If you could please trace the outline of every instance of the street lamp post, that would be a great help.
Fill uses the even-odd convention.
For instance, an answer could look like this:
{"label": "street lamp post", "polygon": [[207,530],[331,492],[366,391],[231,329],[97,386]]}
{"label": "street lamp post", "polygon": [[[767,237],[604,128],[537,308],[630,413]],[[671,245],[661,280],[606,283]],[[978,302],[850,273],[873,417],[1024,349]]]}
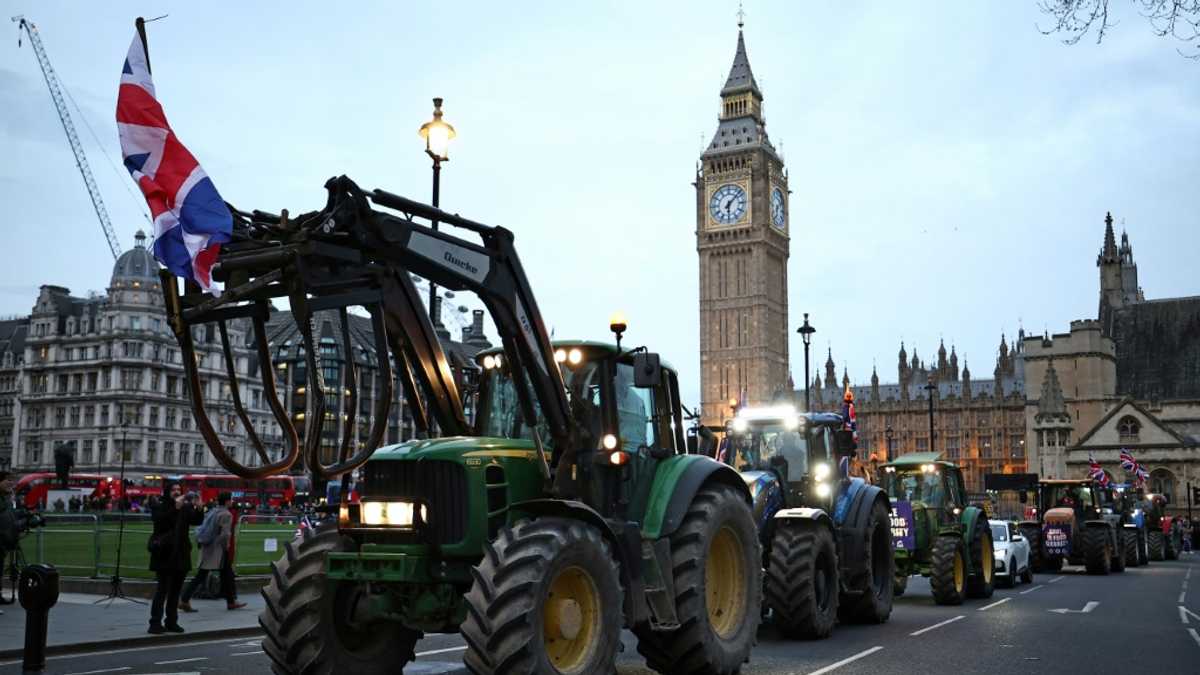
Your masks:
{"label": "street lamp post", "polygon": [[[448,151],[449,141],[457,135],[453,126],[442,120],[443,114],[441,107],[443,99],[439,97],[432,98],[434,104],[433,119],[420,127],[419,134],[426,142],[425,152],[432,160],[432,206],[438,209],[440,198],[440,179],[441,163],[448,160]],[[434,316],[437,285],[430,279],[429,304],[430,319],[436,324],[439,317]],[[432,220],[431,224],[433,230],[438,231],[438,220]]]}
{"label": "street lamp post", "polygon": [[930,440],[930,451],[935,452],[935,439],[933,405],[933,393],[937,388],[934,383],[933,377],[930,376],[927,383],[924,388],[927,391]]}
{"label": "street lamp post", "polygon": [[886,458],[889,463],[893,457],[893,440],[894,430],[890,423],[889,423],[885,429],[886,453]]}
{"label": "street lamp post", "polygon": [[809,389],[810,385],[809,362],[809,352],[812,334],[817,331],[808,321],[808,313],[804,313],[804,324],[796,331],[801,334],[804,347],[805,379],[804,389],[805,393],[805,412],[810,412],[810,398]]}

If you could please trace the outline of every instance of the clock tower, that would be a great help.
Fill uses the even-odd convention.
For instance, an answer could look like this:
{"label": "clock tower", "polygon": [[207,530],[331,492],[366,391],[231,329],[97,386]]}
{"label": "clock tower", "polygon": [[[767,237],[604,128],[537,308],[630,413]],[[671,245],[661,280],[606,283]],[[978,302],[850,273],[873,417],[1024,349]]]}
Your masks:
{"label": "clock tower", "polygon": [[699,255],[700,332],[702,423],[721,426],[730,416],[730,399],[738,399],[743,406],[769,403],[778,392],[789,392],[787,275],[790,206],[786,171],[766,132],[762,94],[751,71],[739,20],[737,46],[730,73],[722,89],[718,128],[699,160],[695,182],[697,251]]}

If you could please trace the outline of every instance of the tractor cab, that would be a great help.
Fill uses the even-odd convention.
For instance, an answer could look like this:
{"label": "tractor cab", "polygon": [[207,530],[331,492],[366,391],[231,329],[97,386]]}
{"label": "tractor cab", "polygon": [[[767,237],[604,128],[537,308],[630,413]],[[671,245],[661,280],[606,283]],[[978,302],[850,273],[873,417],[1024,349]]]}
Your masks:
{"label": "tractor cab", "polygon": [[913,453],[899,458],[883,466],[881,479],[883,488],[893,502],[907,502],[916,510],[922,510],[935,517],[938,523],[949,523],[956,522],[960,513],[968,504],[963,480],[959,468],[954,464],[940,460],[940,453]]}
{"label": "tractor cab", "polygon": [[1103,506],[1099,488],[1091,480],[1050,480],[1041,482],[1041,499],[1040,507],[1044,522],[1068,522],[1074,524],[1099,517]]}
{"label": "tractor cab", "polygon": [[786,503],[828,507],[828,501],[834,491],[829,482],[839,455],[840,430],[844,423],[841,415],[825,413],[800,414],[790,404],[755,408],[742,408],[727,427],[728,448],[722,459],[739,470],[750,485],[752,494],[763,493],[762,489],[756,490],[754,484],[773,480],[785,491]]}

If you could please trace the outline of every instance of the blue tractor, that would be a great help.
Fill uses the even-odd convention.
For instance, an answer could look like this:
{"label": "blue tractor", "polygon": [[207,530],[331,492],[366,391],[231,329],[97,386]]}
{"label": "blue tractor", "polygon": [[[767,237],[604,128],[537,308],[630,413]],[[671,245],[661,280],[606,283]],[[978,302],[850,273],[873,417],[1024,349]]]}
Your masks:
{"label": "blue tractor", "polygon": [[765,573],[764,600],[775,626],[788,637],[823,638],[830,635],[836,622],[882,623],[890,617],[893,600],[894,568],[888,498],[881,489],[848,472],[856,448],[852,432],[846,431],[842,415],[821,413],[801,414],[788,404],[756,408],[742,408],[728,425],[718,458],[739,470],[751,493],[754,514],[763,548]]}

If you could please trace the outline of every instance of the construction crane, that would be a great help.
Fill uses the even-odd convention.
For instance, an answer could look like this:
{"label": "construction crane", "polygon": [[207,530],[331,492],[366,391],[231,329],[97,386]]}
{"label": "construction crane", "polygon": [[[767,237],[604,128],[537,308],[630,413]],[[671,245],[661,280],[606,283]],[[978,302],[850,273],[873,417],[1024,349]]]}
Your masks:
{"label": "construction crane", "polygon": [[[36,25],[19,15],[11,18],[18,23],[19,30],[23,29],[27,34],[40,66],[63,128],[75,157],[77,167],[82,177],[114,259],[120,256],[121,248],[77,133],[64,98],[62,87],[44,49]],[[19,38],[18,46],[22,45]]]}

